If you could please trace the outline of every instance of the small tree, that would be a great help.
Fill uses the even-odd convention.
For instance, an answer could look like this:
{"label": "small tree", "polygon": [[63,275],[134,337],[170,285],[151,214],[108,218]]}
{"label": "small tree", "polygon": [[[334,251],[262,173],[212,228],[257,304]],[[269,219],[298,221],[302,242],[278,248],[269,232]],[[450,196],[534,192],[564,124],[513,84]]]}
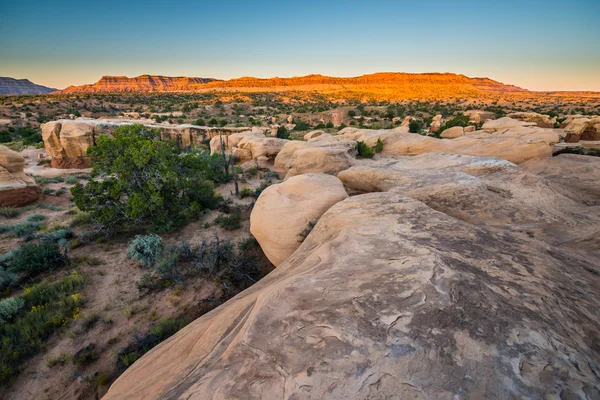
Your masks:
{"label": "small tree", "polygon": [[420,120],[416,120],[412,119],[414,120],[410,120],[409,125],[409,132],[414,133],[420,133],[421,130],[423,126],[423,124]]}
{"label": "small tree", "polygon": [[289,133],[285,126],[279,126],[277,129],[277,138],[284,139],[289,139]]}
{"label": "small tree", "polygon": [[139,225],[148,225],[155,230],[166,231],[172,230],[178,224],[190,218],[206,208],[216,207],[218,200],[214,194],[212,179],[221,176],[219,156],[211,156],[204,151],[195,151],[185,154],[179,154],[176,144],[172,141],[160,141],[160,132],[136,124],[129,126],[122,126],[115,131],[114,138],[103,136],[99,137],[95,146],[88,148],[87,155],[93,158],[92,164],[93,168],[92,176],[96,177],[101,176],[101,180],[93,178],[85,185],[78,184],[71,188],[71,193],[78,208],[87,212],[109,232]]}

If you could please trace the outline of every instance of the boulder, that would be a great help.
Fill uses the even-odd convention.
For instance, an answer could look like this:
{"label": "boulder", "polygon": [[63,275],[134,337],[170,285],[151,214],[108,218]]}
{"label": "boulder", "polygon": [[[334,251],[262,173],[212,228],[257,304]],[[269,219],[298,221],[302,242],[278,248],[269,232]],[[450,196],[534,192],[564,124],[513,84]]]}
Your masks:
{"label": "boulder", "polygon": [[269,137],[270,138],[252,137],[246,137],[240,141],[237,145],[240,149],[250,150],[252,159],[256,159],[259,157],[264,156],[270,159],[274,159],[281,150],[285,144],[289,142],[289,140]]}
{"label": "boulder", "polygon": [[511,118],[507,117],[504,117],[499,119],[485,122],[482,126],[483,130],[489,133],[501,133],[506,130],[513,128],[527,126],[532,126],[536,125],[535,122],[526,122]]}
{"label": "boulder", "polygon": [[570,143],[576,143],[581,140],[590,141],[600,141],[600,117],[590,118],[583,117],[581,118],[574,118],[564,129],[566,134],[565,138],[565,142]]}
{"label": "boulder", "polygon": [[434,133],[439,131],[442,123],[442,115],[436,115],[435,118],[434,116],[430,125],[429,130],[430,133]]}
{"label": "boulder", "polygon": [[509,114],[506,116],[521,121],[535,123],[538,127],[547,128],[554,128],[556,121],[556,117],[551,118],[547,115],[537,113],[533,112],[514,112]]}
{"label": "boulder", "polygon": [[276,171],[282,171],[285,175],[286,179],[292,176],[309,173],[320,173],[336,175],[340,171],[349,167],[354,163],[356,152],[356,142],[350,141],[326,141],[322,142],[316,141],[307,142],[297,141],[288,141],[283,147],[275,159],[274,166]]}
{"label": "boulder", "polygon": [[24,172],[25,160],[23,156],[3,145],[0,145],[0,207],[20,207],[36,201],[42,192],[35,182],[35,180]]}
{"label": "boulder", "polygon": [[304,140],[307,141],[308,141],[319,136],[323,135],[325,132],[321,130],[314,130],[304,135]]}
{"label": "boulder", "polygon": [[496,118],[494,113],[492,112],[485,111],[481,110],[467,110],[462,114],[469,117],[469,121],[478,124],[482,122],[486,122],[486,121],[495,119]]}
{"label": "boulder", "polygon": [[270,186],[263,191],[257,201],[252,211],[250,219],[250,231],[259,243],[265,254],[274,266],[278,266],[286,259],[299,247],[301,242],[324,212],[337,202],[344,200],[348,196],[340,180],[334,176],[322,174],[309,174],[292,177],[281,183]]}
{"label": "boulder", "polygon": [[440,135],[441,138],[452,139],[462,136],[465,134],[465,128],[461,126],[454,126],[443,131]]}
{"label": "boulder", "polygon": [[[600,311],[598,206],[566,197],[555,189],[563,184],[500,160],[443,154],[363,162],[377,166],[378,175],[368,174],[355,182],[376,181],[375,193],[365,193],[339,201],[326,211],[300,247],[263,280],[189,325],[139,359],[114,382],[104,399],[309,399],[438,399],[597,398],[600,394]],[[550,166],[562,156],[535,161]],[[565,170],[564,181],[580,170]],[[597,170],[590,170],[590,179],[600,180]],[[388,184],[384,171],[391,172]],[[541,171],[553,170],[539,165]]]}

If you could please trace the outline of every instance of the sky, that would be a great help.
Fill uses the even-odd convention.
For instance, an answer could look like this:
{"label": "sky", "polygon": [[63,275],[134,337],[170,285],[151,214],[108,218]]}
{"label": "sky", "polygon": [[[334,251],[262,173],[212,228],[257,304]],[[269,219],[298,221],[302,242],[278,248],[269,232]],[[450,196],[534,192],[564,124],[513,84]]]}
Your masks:
{"label": "sky", "polygon": [[333,76],[355,76],[377,72],[452,72],[474,77],[486,77],[532,90],[600,90],[600,0],[517,0],[495,1],[468,0],[462,1],[345,0],[255,1],[251,0],[171,1],[0,0],[0,76],[29,79],[35,83],[57,88],[97,82],[104,75],[136,76],[146,74],[205,77],[227,79],[244,76],[267,77],[290,77],[316,73]]}

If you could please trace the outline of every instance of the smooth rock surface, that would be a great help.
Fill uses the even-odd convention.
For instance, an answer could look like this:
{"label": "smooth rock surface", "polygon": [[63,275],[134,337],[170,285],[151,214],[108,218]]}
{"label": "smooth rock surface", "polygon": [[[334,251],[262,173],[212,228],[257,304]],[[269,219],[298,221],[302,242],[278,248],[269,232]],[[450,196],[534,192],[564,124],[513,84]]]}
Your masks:
{"label": "smooth rock surface", "polygon": [[336,203],[347,198],[348,196],[340,180],[334,176],[322,174],[306,174],[293,177],[279,184],[272,185],[265,189],[257,201],[252,211],[250,219],[250,230],[273,265],[277,267],[297,249],[303,239],[300,234],[307,229],[310,231],[309,223],[315,224],[324,212]]}

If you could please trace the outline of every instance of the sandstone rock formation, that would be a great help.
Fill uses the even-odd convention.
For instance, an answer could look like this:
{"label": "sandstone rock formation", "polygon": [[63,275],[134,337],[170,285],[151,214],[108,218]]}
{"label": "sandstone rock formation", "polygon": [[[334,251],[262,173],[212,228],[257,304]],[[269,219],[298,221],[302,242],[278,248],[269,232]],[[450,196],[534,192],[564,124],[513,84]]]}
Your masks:
{"label": "sandstone rock formation", "polygon": [[[133,120],[100,120],[80,118],[75,120],[64,120],[52,121],[42,125],[42,135],[47,152],[52,158],[52,168],[88,168],[90,160],[86,155],[87,149],[95,144],[96,138],[103,134],[110,135],[119,127],[141,122]],[[148,124],[143,124],[150,128],[160,130],[162,140],[170,139],[176,141],[181,148],[202,145],[204,140],[220,135],[227,135],[238,132],[246,131],[250,128],[222,128],[202,127],[188,124],[178,125]]]}
{"label": "sandstone rock formation", "polygon": [[340,131],[340,135],[331,137],[319,137],[310,141],[330,141],[340,142],[345,140],[362,141],[373,148],[379,138],[385,143],[381,155],[416,155],[431,152],[444,152],[480,156],[488,156],[500,158],[516,163],[521,163],[530,159],[548,157],[552,154],[552,146],[560,140],[555,132],[536,127],[529,128],[521,126],[524,122],[511,120],[510,124],[516,124],[516,128],[505,128],[496,130],[491,134],[484,131],[469,132],[469,135],[461,136],[451,140],[434,138],[410,133],[403,127],[385,130],[375,130],[351,128],[346,128]]}
{"label": "sandstone rock formation", "polygon": [[462,136],[464,136],[465,132],[465,128],[461,126],[456,126],[444,130],[440,135],[441,138],[449,139],[453,139]]}
{"label": "sandstone rock formation", "polygon": [[481,110],[468,110],[463,113],[463,115],[468,116],[469,116],[471,122],[478,124],[482,122],[485,122],[496,118],[494,113],[492,112],[485,111]]}
{"label": "sandstone rock formation", "polygon": [[0,207],[20,207],[35,201],[39,198],[41,191],[33,179],[24,172],[25,160],[20,154],[3,145],[0,145]]}
{"label": "sandstone rock formation", "polygon": [[309,141],[309,140],[320,136],[324,134],[325,132],[321,130],[316,130],[309,132],[303,136],[305,141]]}
{"label": "sandstone rock formation", "polygon": [[482,126],[483,130],[489,133],[493,133],[502,132],[506,130],[519,127],[533,126],[537,124],[534,122],[527,122],[507,117],[503,117],[496,120],[492,120],[485,122]]}
{"label": "sandstone rock formation", "polygon": [[590,141],[600,141],[600,117],[587,118],[587,117],[573,118],[564,129],[565,133],[566,133],[565,142],[570,143],[576,143],[581,140]]}
{"label": "sandstone rock formation", "polygon": [[308,142],[296,141],[287,141],[277,156],[274,161],[274,167],[276,171],[284,172],[286,179],[296,175],[311,173],[337,174],[341,170],[349,168],[354,163],[356,152],[356,143],[352,141],[312,141]]}
{"label": "sandstone rock formation", "polygon": [[433,119],[431,123],[429,128],[429,132],[434,133],[439,131],[442,123],[442,115],[436,115]]}
{"label": "sandstone rock formation", "polygon": [[225,152],[234,156],[238,161],[242,162],[250,160],[256,160],[265,158],[272,161],[279,152],[288,141],[287,140],[271,137],[266,137],[262,132],[254,131],[249,131],[232,134],[228,136],[216,136],[210,140],[210,144],[211,154],[217,153],[221,153],[221,142],[222,142]]}
{"label": "sandstone rock formation", "polygon": [[[521,167],[501,160],[452,154],[427,154],[419,156],[364,161],[339,175],[346,184],[364,193],[339,202],[326,211],[301,246],[268,276],[227,303],[200,318],[141,358],[114,383],[104,399],[325,399],[406,398],[427,399],[596,398],[600,396],[600,236],[600,198],[587,190],[584,194],[595,202],[580,201],[582,165],[586,165],[586,179],[600,180],[600,158],[586,157],[569,169],[573,156],[561,156],[528,162]],[[558,181],[551,178],[558,170],[563,177]]]}
{"label": "sandstone rock formation", "polygon": [[306,230],[305,234],[311,231],[310,224],[314,225],[324,212],[336,203],[347,198],[348,196],[340,180],[334,176],[321,174],[305,174],[303,175],[295,176],[279,184],[272,185],[265,189],[254,206],[250,221],[250,230],[261,246],[265,254],[274,266],[278,266],[298,248],[303,238],[301,234]]}
{"label": "sandstone rock formation", "polygon": [[518,120],[526,122],[530,122],[535,123],[538,127],[547,128],[554,128],[556,121],[556,117],[551,118],[547,115],[537,113],[533,112],[514,112],[507,115],[507,117]]}

